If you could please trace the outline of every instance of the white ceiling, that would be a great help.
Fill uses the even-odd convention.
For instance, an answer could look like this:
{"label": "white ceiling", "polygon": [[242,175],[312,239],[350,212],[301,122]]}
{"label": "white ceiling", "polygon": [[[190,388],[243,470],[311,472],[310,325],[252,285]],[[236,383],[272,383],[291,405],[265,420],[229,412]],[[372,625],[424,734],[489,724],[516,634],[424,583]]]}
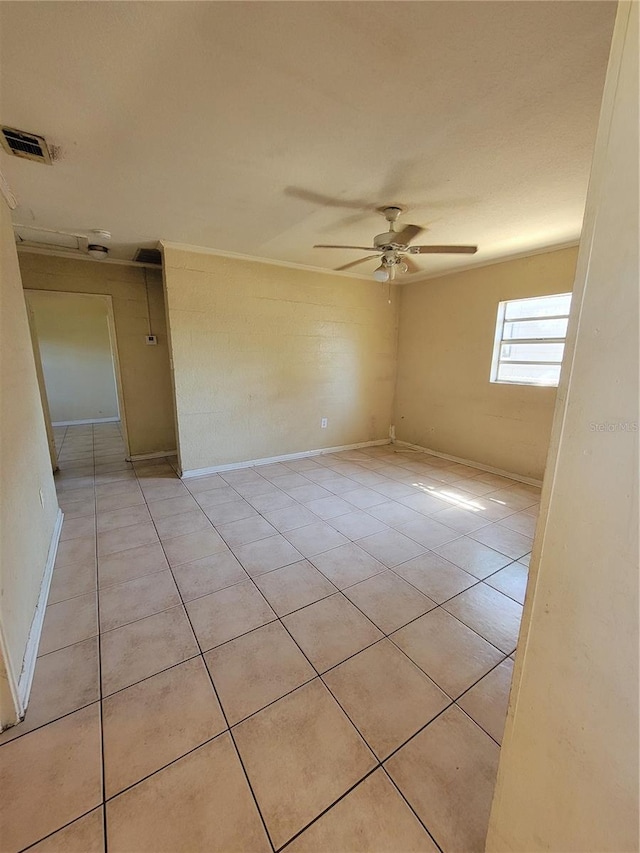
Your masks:
{"label": "white ceiling", "polygon": [[[100,228],[112,231],[112,257],[131,258],[137,245],[153,245],[157,239],[326,268],[357,259],[358,252],[312,249],[314,242],[365,245],[386,225],[374,208],[387,202],[407,205],[405,221],[429,226],[418,242],[479,244],[477,256],[429,256],[418,260],[427,275],[578,239],[615,10],[615,2],[407,2],[1,2],[0,122],[43,135],[62,152],[52,167],[1,154],[0,166],[19,201],[14,222],[72,231]],[[356,270],[369,274],[377,264],[370,262]]]}

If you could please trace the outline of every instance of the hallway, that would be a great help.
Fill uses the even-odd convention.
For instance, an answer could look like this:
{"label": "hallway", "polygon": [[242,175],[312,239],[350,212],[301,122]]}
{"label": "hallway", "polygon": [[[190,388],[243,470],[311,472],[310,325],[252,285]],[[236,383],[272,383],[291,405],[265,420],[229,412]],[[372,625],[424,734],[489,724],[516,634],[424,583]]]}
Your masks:
{"label": "hallway", "polygon": [[487,826],[539,500],[539,488],[388,444],[180,481],[171,458],[128,464],[117,423],[55,429],[60,465],[56,480],[64,521],[26,721],[0,735],[2,850],[73,851],[270,851],[482,851]]}

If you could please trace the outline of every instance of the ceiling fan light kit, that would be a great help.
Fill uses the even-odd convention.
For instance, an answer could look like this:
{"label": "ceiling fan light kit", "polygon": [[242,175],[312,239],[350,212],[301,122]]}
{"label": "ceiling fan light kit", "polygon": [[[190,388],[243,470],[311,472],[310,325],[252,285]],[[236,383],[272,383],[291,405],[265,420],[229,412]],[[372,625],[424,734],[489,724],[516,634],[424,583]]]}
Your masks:
{"label": "ceiling fan light kit", "polygon": [[375,280],[383,283],[389,280],[390,276],[388,271],[382,264],[374,271],[373,276]]}
{"label": "ceiling fan light kit", "polygon": [[397,274],[402,274],[420,272],[420,268],[416,265],[411,256],[422,254],[473,254],[478,251],[475,245],[435,245],[431,246],[417,245],[410,245],[411,240],[424,231],[423,227],[409,224],[400,229],[395,226],[402,210],[398,205],[378,208],[389,224],[389,231],[374,236],[371,247],[316,244],[313,248],[355,249],[365,251],[372,251],[376,253],[338,267],[336,271],[343,271],[361,263],[374,259],[381,262],[372,275],[376,281],[385,282],[394,280]]}

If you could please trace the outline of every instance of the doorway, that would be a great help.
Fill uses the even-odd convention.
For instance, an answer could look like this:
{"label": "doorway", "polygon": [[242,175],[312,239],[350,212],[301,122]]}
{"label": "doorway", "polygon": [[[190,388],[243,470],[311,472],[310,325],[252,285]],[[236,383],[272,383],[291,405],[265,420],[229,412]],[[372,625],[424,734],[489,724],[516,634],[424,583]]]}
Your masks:
{"label": "doorway", "polygon": [[45,418],[52,448],[52,460],[55,469],[57,462],[54,458],[56,438],[64,429],[73,426],[111,423],[120,427],[128,456],[128,445],[124,415],[111,296],[104,295],[35,290],[24,290],[38,369]]}

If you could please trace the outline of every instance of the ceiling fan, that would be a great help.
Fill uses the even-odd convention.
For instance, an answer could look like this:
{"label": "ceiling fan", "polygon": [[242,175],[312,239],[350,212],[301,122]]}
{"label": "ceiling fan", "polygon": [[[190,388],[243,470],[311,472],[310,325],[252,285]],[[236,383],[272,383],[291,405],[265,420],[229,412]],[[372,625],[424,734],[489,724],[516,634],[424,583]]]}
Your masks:
{"label": "ceiling fan", "polygon": [[338,267],[337,271],[345,270],[364,262],[374,259],[381,260],[380,266],[374,271],[373,276],[377,281],[385,282],[394,280],[398,274],[421,271],[410,256],[424,254],[474,254],[477,250],[477,246],[469,245],[410,245],[410,241],[426,229],[419,226],[409,224],[397,229],[397,221],[403,210],[397,206],[387,206],[379,209],[389,224],[389,230],[374,237],[372,247],[317,244],[314,248],[356,249],[366,251],[372,251],[376,253]]}

